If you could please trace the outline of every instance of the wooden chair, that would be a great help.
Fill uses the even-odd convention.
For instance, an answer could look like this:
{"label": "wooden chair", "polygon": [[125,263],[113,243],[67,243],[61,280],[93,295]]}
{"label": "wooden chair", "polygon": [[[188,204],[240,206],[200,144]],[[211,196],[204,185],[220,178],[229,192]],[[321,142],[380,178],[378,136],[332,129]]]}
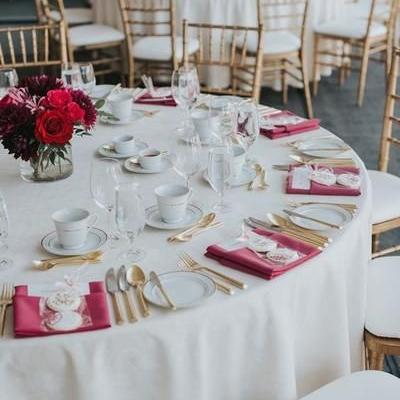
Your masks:
{"label": "wooden chair", "polygon": [[[65,29],[62,22],[58,23],[45,25],[16,26],[0,28],[0,68],[13,68],[18,69],[22,68],[43,67],[48,67],[61,66],[67,59]],[[50,39],[53,34],[59,36],[58,48],[51,48]]]}
{"label": "wooden chair", "polygon": [[[133,86],[136,77],[140,77],[144,73],[159,80],[165,78],[169,81],[172,73],[182,61],[183,55],[183,50],[182,37],[178,37],[176,31],[175,18],[175,4],[174,0],[119,0],[120,9],[126,38],[129,67],[129,86]],[[190,47],[189,52],[192,54],[198,50],[198,45],[196,40],[189,40]]]}
{"label": "wooden chair", "polygon": [[122,63],[124,52],[123,46],[125,37],[123,33],[109,26],[97,24],[89,24],[69,27],[67,21],[64,4],[64,0],[40,0],[43,13],[47,22],[52,22],[63,21],[66,28],[66,35],[68,54],[68,59],[70,62],[79,61],[89,61],[94,65],[96,75],[101,76],[113,72],[122,72]]}
{"label": "wooden chair", "polygon": [[263,82],[276,79],[277,75],[280,76],[282,89],[283,103],[286,104],[288,99],[288,84],[287,79],[289,76],[301,83],[304,89],[305,102],[307,113],[309,118],[313,118],[313,110],[309,84],[307,65],[306,48],[305,44],[309,5],[309,0],[257,0],[258,4],[258,13],[259,23],[263,23],[265,27],[264,39],[263,72]]}
{"label": "wooden chair", "polygon": [[368,270],[367,303],[365,329],[364,337],[365,341],[366,357],[366,364],[368,369],[383,370],[385,355],[395,355],[400,356],[400,314],[398,310],[400,302],[400,293],[399,289],[400,281],[400,257],[393,257],[382,257],[372,260]]}
{"label": "wooden chair", "polygon": [[400,145],[400,140],[393,135],[395,127],[400,123],[400,118],[395,116],[396,113],[395,106],[399,103],[400,97],[397,93],[397,82],[400,58],[400,48],[393,48],[392,66],[388,81],[387,94],[381,140],[379,163],[379,171],[369,170],[369,176],[371,180],[373,195],[372,225],[373,243],[373,257],[381,256],[387,254],[400,250],[400,245],[396,245],[379,251],[379,235],[383,233],[400,227],[400,204],[397,199],[400,197],[400,177],[394,175],[387,172],[389,165],[391,145]]}
{"label": "wooden chair", "polygon": [[[224,67],[230,69],[230,85],[226,88],[214,87],[201,82],[201,89],[203,93],[223,94],[255,98],[254,99],[258,102],[260,94],[260,85],[262,65],[263,25],[256,27],[250,27],[196,23],[189,23],[187,20],[183,20],[184,66],[193,62],[200,71],[204,67]],[[199,48],[191,62],[190,58],[191,53],[190,43],[191,38],[197,38]]]}
{"label": "wooden chair", "polygon": [[[396,12],[397,10],[397,0],[383,0],[390,2],[389,6],[389,14],[383,13],[379,5],[380,0],[372,0],[368,14],[368,18],[363,18],[362,15],[350,15],[347,17],[322,24],[315,29],[314,36],[313,84],[313,94],[317,95],[320,66],[327,66],[339,69],[339,83],[342,84],[346,76],[348,76],[351,70],[357,70],[351,65],[353,60],[359,60],[361,63],[359,81],[357,99],[358,106],[362,106],[365,90],[369,59],[380,62],[383,60],[386,64],[386,73],[388,74],[390,69],[391,51],[393,44],[393,36]],[[325,48],[321,48],[320,44],[324,44],[324,40],[336,41],[341,49],[339,52]],[[370,56],[384,53],[384,56],[378,59]],[[333,61],[329,62],[322,59],[327,56],[332,57]],[[359,53],[353,52],[353,49],[357,49]]]}

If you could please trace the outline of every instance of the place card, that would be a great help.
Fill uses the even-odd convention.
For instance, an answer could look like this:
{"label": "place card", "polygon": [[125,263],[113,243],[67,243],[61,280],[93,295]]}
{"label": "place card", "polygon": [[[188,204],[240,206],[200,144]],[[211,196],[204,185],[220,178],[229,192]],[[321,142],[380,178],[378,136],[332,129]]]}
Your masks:
{"label": "place card", "polygon": [[295,189],[306,190],[310,190],[311,186],[311,177],[312,171],[309,167],[305,166],[301,167],[297,167],[295,168],[291,171],[292,179],[292,187]]}

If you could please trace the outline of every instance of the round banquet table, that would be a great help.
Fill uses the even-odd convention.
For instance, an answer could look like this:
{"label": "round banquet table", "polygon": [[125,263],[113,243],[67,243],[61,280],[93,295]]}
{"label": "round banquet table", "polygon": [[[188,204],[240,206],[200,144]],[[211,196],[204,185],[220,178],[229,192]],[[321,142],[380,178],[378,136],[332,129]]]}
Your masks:
{"label": "round banquet table", "polygon": [[[136,243],[148,252],[141,264],[147,274],[153,269],[160,273],[177,269],[178,254],[184,250],[201,262],[247,283],[249,288],[230,297],[219,292],[207,302],[195,308],[173,312],[152,307],[150,317],[135,324],[113,325],[110,329],[81,333],[34,338],[15,339],[12,335],[12,312],[8,312],[6,337],[0,339],[0,387],[4,398],[16,400],[36,399],[81,400],[93,399],[234,400],[253,399],[294,400],[341,376],[362,368],[362,338],[364,322],[366,269],[370,253],[370,225],[371,191],[365,168],[358,156],[353,154],[360,166],[363,179],[361,196],[354,198],[334,197],[288,196],[284,194],[285,173],[271,170],[272,164],[288,162],[289,147],[284,145],[287,139],[271,140],[261,136],[251,154],[268,168],[270,188],[265,191],[248,192],[244,187],[230,189],[226,198],[235,204],[235,210],[222,218],[225,227],[210,231],[185,244],[172,244],[165,241],[171,232],[146,228]],[[18,163],[10,155],[0,154],[0,186],[9,207],[10,221],[9,255],[13,257],[15,265],[11,271],[0,274],[0,283],[11,280],[14,284],[53,283],[76,269],[65,266],[44,272],[33,270],[31,260],[49,257],[40,247],[40,239],[53,229],[50,214],[57,209],[74,206],[87,208],[102,216],[97,225],[105,227],[105,216],[92,202],[89,190],[90,166],[98,146],[123,133],[132,133],[152,146],[165,150],[172,139],[174,129],[183,116],[177,108],[148,107],[161,110],[155,117],[142,119],[128,126],[113,127],[99,124],[92,137],[74,138],[73,147],[75,172],[67,180],[50,183],[26,183],[19,178]],[[263,219],[267,211],[281,211],[289,200],[311,200],[342,202],[351,201],[359,205],[359,212],[323,253],[278,278],[268,281],[224,267],[202,255],[208,245],[219,243],[240,226],[242,218],[249,215]],[[161,183],[180,181],[173,169],[162,174],[146,175],[124,174],[125,180],[138,182],[147,206],[155,204],[153,189]],[[121,248],[114,250],[105,247],[105,258],[101,264],[89,265],[81,279],[87,281],[104,279],[106,270],[111,267],[118,268],[117,256]],[[193,180],[194,200],[206,210],[216,201],[216,195],[199,174]],[[298,139],[326,135],[327,131],[321,129],[315,132],[298,135]]]}

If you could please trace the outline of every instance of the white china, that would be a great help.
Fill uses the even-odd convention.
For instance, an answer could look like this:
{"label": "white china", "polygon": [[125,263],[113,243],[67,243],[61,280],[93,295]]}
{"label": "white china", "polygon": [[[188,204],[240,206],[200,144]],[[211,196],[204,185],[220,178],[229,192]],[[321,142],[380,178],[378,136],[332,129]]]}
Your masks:
{"label": "white china", "polygon": [[152,171],[156,171],[160,170],[162,163],[163,158],[164,158],[162,154],[158,149],[150,148],[143,151],[139,154],[138,160],[140,165],[143,169]]}
{"label": "white china", "polygon": [[236,145],[232,147],[233,154],[232,167],[232,176],[233,180],[234,180],[241,176],[244,164],[245,164],[246,158],[246,152],[244,148],[240,146]]}
{"label": "white china", "polygon": [[[253,181],[256,177],[256,172],[251,166],[246,164],[243,167],[240,174],[238,176],[229,178],[228,181],[229,186],[234,187],[238,187],[246,185]],[[203,179],[204,179],[208,182],[209,182],[208,175],[207,176],[207,171],[206,169],[203,173]]]}
{"label": "white china", "polygon": [[116,158],[126,158],[136,156],[143,150],[147,148],[149,146],[144,142],[140,141],[136,141],[136,147],[133,151],[128,154],[120,154],[115,151],[114,146],[112,143],[108,143],[101,145],[98,149],[98,153],[103,156],[105,157]]}
{"label": "white china", "polygon": [[53,213],[51,217],[55,225],[57,236],[57,240],[64,249],[69,250],[75,250],[80,248],[85,245],[88,233],[90,229],[97,220],[97,216],[95,215],[90,216],[89,211],[79,208],[64,208]]}
{"label": "white china", "polygon": [[107,97],[107,95],[109,95],[111,91],[115,86],[113,85],[103,84],[105,85],[96,85],[93,89],[93,90],[90,94],[91,97],[95,99],[98,99]]}
{"label": "white china", "polygon": [[191,189],[185,186],[176,184],[166,184],[159,186],[154,190],[157,200],[160,215],[163,221],[170,224],[178,223],[184,219],[188,203],[192,193]]}
{"label": "white china", "polygon": [[131,154],[136,151],[137,151],[136,140],[134,136],[132,135],[127,134],[120,136],[113,139],[112,144],[113,142],[115,152],[116,152],[122,155]]}
{"label": "white china", "polygon": [[117,118],[121,121],[125,121],[130,119],[132,111],[132,106],[133,102],[132,93],[121,92],[117,92],[110,95],[107,99],[107,103],[109,107],[110,111],[113,116]]}
{"label": "white china", "polygon": [[[315,158],[331,158],[343,154],[348,150],[344,151],[343,148],[346,145],[341,141],[334,138],[327,138],[325,139],[320,139],[305,141],[299,143],[297,149],[303,154]],[[312,149],[333,149],[331,150],[314,150]],[[334,151],[335,148],[338,151]]]}
{"label": "white china", "polygon": [[[310,205],[305,205],[298,207],[294,209],[295,212],[300,213],[306,216],[328,222],[334,224],[338,225],[343,226],[351,221],[352,217],[351,213],[339,206],[326,204],[314,204]],[[299,217],[289,217],[292,222],[296,225],[306,229],[322,231],[331,229],[326,226],[309,220],[303,219]]]}
{"label": "white china", "polygon": [[[144,117],[145,113],[143,111],[133,110],[133,108],[128,119],[123,120],[119,119],[116,120],[107,116],[104,115],[100,116],[100,121],[105,124],[114,125],[127,125],[132,123]],[[105,111],[112,114],[112,111],[105,107]]]}
{"label": "white china", "polygon": [[[158,276],[163,287],[166,292],[176,306],[176,309],[193,307],[202,303],[212,296],[216,292],[216,287],[214,281],[206,275],[188,271],[175,271],[166,273],[160,274]],[[165,308],[169,308],[169,306],[160,292],[158,287],[152,282],[148,281],[144,287],[143,293],[147,301],[155,305]]]}
{"label": "white china", "polygon": [[66,249],[61,246],[57,239],[57,234],[55,231],[48,234],[42,239],[41,244],[42,248],[51,254],[62,256],[68,256],[83,255],[96,250],[100,248],[107,240],[107,234],[102,230],[98,228],[93,228],[88,232],[87,239],[84,245],[78,249]]}
{"label": "white china", "polygon": [[202,210],[197,206],[193,204],[188,204],[185,215],[180,222],[172,223],[167,223],[163,221],[161,217],[160,212],[157,205],[150,207],[146,209],[146,224],[151,227],[164,230],[168,230],[183,229],[195,225],[200,219],[204,214]]}
{"label": "white china", "polygon": [[155,174],[164,172],[172,168],[172,163],[167,157],[163,157],[161,160],[159,169],[157,170],[144,169],[139,163],[136,157],[135,157],[125,160],[124,165],[125,169],[130,172],[142,174]]}

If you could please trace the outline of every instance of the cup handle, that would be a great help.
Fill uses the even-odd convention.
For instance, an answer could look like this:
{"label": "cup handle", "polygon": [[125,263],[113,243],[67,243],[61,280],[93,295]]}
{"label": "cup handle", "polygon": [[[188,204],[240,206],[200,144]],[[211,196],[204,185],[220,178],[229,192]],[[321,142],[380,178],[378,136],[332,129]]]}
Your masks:
{"label": "cup handle", "polygon": [[98,220],[98,216],[95,214],[94,214],[90,217],[90,221],[88,225],[87,231],[90,232],[94,225],[97,221]]}

